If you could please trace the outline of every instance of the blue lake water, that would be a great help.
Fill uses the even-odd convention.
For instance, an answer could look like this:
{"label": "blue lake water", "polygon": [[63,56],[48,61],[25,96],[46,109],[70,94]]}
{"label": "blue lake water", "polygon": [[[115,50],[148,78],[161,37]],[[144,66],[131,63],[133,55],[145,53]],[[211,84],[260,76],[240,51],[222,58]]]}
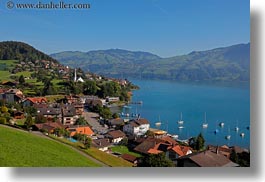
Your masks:
{"label": "blue lake water", "polygon": [[[161,124],[160,129],[168,130],[169,134],[178,134],[180,139],[186,139],[193,136],[197,136],[201,131],[203,134],[207,144],[218,145],[236,145],[247,148],[250,148],[250,130],[246,128],[250,125],[250,94],[249,83],[236,84],[228,83],[209,84],[199,83],[182,83],[171,81],[143,80],[139,80],[129,79],[135,84],[140,86],[140,90],[133,91],[133,101],[143,101],[143,105],[131,105],[132,109],[123,109],[124,112],[140,114],[142,118],[145,118],[149,120],[152,128],[158,128],[155,124],[160,118]],[[177,121],[180,119],[180,113],[182,113],[182,119],[184,120],[183,129],[179,129]],[[206,114],[206,121],[208,124],[208,129],[203,129],[202,126],[205,120],[205,112]],[[226,141],[225,137],[227,134],[231,135],[231,139]],[[224,122],[224,126],[222,129],[219,125],[220,122]],[[246,135],[242,138],[239,134],[243,132]],[[235,129],[238,125],[240,131],[236,132]],[[214,132],[217,129],[219,131],[216,135]]]}

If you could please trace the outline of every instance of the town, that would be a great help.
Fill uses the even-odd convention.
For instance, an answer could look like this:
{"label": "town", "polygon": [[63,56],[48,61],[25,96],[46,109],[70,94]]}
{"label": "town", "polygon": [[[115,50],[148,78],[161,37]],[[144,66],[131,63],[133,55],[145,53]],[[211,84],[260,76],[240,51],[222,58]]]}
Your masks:
{"label": "town", "polygon": [[249,151],[236,146],[205,146],[205,142],[202,134],[191,138],[185,142],[178,141],[166,131],[150,127],[150,121],[146,118],[142,118],[138,115],[132,117],[122,116],[121,113],[113,113],[110,108],[115,107],[119,108],[130,102],[133,94],[131,90],[139,88],[126,79],[117,79],[109,78],[91,73],[85,73],[80,69],[72,69],[67,66],[64,66],[51,59],[47,60],[43,59],[28,59],[27,57],[17,61],[10,61],[2,60],[0,66],[8,76],[1,76],[0,95],[0,103],[1,109],[0,124],[52,139],[76,148],[78,150],[82,150],[90,148],[94,151],[87,154],[108,166],[113,166],[110,162],[106,162],[104,158],[96,155],[99,151],[104,153],[108,157],[112,157],[129,162],[126,166],[143,167],[230,167],[249,166]]}

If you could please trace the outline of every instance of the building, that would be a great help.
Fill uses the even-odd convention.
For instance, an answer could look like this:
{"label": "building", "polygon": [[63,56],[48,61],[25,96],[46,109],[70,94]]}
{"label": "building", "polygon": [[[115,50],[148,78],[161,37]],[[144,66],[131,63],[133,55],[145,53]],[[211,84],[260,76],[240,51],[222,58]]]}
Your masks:
{"label": "building", "polygon": [[47,120],[48,121],[53,121],[58,120],[56,121],[62,122],[62,113],[61,108],[46,107],[46,108],[44,107],[40,107],[42,108],[37,108],[37,114],[39,115],[43,115]]}
{"label": "building", "polygon": [[149,121],[145,119],[141,118],[140,119],[132,120],[128,123],[129,124],[124,125],[123,130],[123,132],[127,134],[127,135],[136,136],[136,137],[140,136],[145,135],[145,133],[149,130],[150,126]]}
{"label": "building", "polygon": [[76,113],[76,111],[73,105],[66,105],[62,107],[62,123],[65,125],[74,125],[76,121],[79,117]]}
{"label": "building", "polygon": [[28,97],[28,99],[27,97],[25,101],[24,99],[23,106],[26,107],[33,106],[35,104],[43,104],[47,103],[47,99],[44,97]]}
{"label": "building", "polygon": [[106,135],[106,137],[110,139],[110,142],[114,144],[119,144],[125,137],[126,139],[126,135],[121,131],[119,130],[115,130],[113,131],[109,131]]}
{"label": "building", "polygon": [[178,161],[177,164],[178,167],[239,167],[239,165],[233,162],[223,155],[212,151],[211,150],[207,150],[202,152],[197,153],[193,153],[179,158],[176,160]]}
{"label": "building", "polygon": [[13,89],[5,90],[1,89],[0,96],[0,100],[4,100],[5,103],[18,103],[22,102],[22,101],[24,97],[23,92],[18,89]]}
{"label": "building", "polygon": [[94,133],[90,127],[88,126],[76,126],[78,125],[71,126],[73,125],[69,126],[68,125],[67,129],[70,133],[70,135],[71,137],[78,133],[81,134],[87,135],[88,136],[92,136]]}
{"label": "building", "polygon": [[103,139],[96,139],[92,141],[92,146],[100,150],[106,152],[104,151],[108,151],[110,146],[111,146],[111,142],[110,144],[109,139],[105,138],[101,138]]}

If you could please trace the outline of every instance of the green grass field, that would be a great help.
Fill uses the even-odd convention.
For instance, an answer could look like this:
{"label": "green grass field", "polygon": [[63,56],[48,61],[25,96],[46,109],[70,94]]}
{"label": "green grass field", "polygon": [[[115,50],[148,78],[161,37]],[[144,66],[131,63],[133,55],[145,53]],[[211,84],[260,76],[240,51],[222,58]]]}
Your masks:
{"label": "green grass field", "polygon": [[63,143],[70,145],[79,149],[85,152],[92,157],[104,163],[109,166],[114,167],[132,167],[132,164],[126,161],[121,158],[119,158],[101,151],[97,149],[92,147],[92,148],[84,150],[84,146],[82,143],[78,142],[74,143],[69,141],[69,140],[62,138],[60,138],[50,135],[50,137]]}
{"label": "green grass field", "polygon": [[126,161],[121,158],[116,157],[114,156],[101,151],[95,148],[89,148],[91,149],[83,150],[87,153],[94,158],[97,159],[106,164],[113,167],[131,167],[134,165],[131,163]]}
{"label": "green grass field", "polygon": [[44,138],[33,135],[33,134],[15,130],[14,129],[6,128],[0,125],[0,150],[1,148],[0,157],[0,166],[3,167],[99,167],[99,165],[83,156],[70,148],[54,141]]}
{"label": "green grass field", "polygon": [[141,157],[141,154],[140,154],[133,152],[129,151],[128,147],[124,146],[113,146],[115,147],[111,147],[111,149],[113,152],[117,152],[123,154],[128,154],[132,155],[136,157]]}

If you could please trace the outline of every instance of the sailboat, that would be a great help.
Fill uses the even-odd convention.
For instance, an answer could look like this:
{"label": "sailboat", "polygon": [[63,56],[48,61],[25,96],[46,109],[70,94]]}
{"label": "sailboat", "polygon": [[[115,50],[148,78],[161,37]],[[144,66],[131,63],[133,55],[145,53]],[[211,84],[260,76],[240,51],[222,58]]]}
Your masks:
{"label": "sailboat", "polygon": [[181,125],[185,122],[182,120],[182,111],[180,114],[180,119],[181,120],[177,121],[179,125]]}
{"label": "sailboat", "polygon": [[235,131],[238,132],[239,131],[238,122],[237,120],[237,126],[236,124]]}
{"label": "sailboat", "polygon": [[242,132],[241,134],[240,132],[240,136],[243,138],[245,135],[246,134]]}
{"label": "sailboat", "polygon": [[208,123],[206,121],[206,111],[205,114],[205,119],[203,124],[202,125],[203,128],[208,128]]}
{"label": "sailboat", "polygon": [[160,119],[160,115],[159,114],[159,118],[158,122],[155,123],[156,127],[160,127],[162,123],[161,123]]}
{"label": "sailboat", "polygon": [[220,122],[219,125],[222,129],[224,126],[224,122]]}
{"label": "sailboat", "polygon": [[230,131],[230,127],[228,127],[228,135],[225,136],[225,138],[226,140],[230,140],[231,138]]}

